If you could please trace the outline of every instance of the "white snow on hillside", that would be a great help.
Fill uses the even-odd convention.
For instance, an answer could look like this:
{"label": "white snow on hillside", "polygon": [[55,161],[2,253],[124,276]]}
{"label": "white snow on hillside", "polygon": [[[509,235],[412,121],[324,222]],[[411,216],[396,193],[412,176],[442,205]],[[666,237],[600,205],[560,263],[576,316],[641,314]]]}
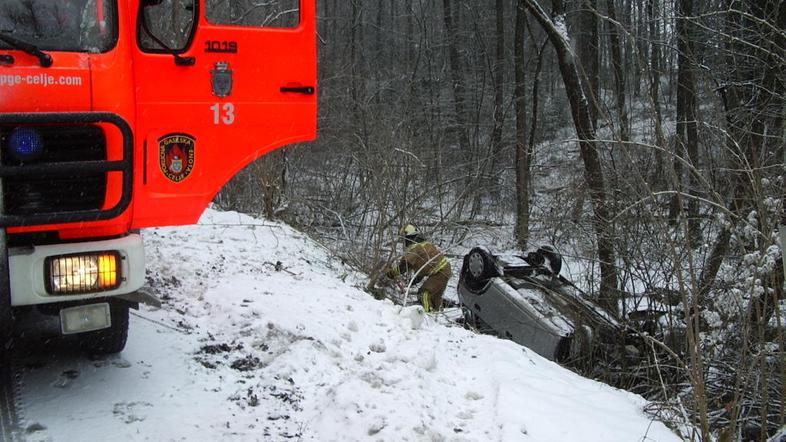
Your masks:
{"label": "white snow on hillside", "polygon": [[289,227],[240,215],[209,210],[197,226],[145,230],[149,288],[165,301],[160,311],[144,307],[133,317],[128,345],[120,355],[96,359],[63,350],[46,349],[25,358],[22,394],[28,439],[34,441],[527,441],[679,441],[662,423],[652,421],[641,411],[646,402],[638,396],[581,377],[509,341],[479,335],[449,323],[445,318],[424,315],[418,307],[402,308],[385,301],[377,301],[359,289],[364,279],[308,238]]}

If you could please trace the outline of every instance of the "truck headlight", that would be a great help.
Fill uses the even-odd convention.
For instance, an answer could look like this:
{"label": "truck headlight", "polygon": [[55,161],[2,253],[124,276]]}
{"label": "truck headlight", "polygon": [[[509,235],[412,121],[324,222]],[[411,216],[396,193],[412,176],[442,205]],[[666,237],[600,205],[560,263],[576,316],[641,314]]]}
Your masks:
{"label": "truck headlight", "polygon": [[118,263],[120,259],[119,253],[115,251],[108,251],[50,257],[46,259],[47,291],[53,294],[80,294],[115,289],[120,285],[120,275]]}
{"label": "truck headlight", "polygon": [[43,140],[39,132],[34,129],[26,127],[18,127],[11,132],[8,138],[8,145],[10,150],[10,154],[17,160],[23,162],[34,160],[41,156],[43,149]]}

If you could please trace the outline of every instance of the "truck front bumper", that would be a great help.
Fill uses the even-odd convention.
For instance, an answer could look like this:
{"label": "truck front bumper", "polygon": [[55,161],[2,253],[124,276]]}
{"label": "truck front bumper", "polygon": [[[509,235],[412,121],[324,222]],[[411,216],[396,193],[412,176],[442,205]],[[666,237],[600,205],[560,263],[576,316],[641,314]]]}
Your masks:
{"label": "truck front bumper", "polygon": [[[141,288],[145,279],[145,269],[143,243],[140,235],[135,233],[121,238],[108,240],[15,248],[9,248],[9,273],[11,285],[11,306],[22,306],[82,300],[129,294]],[[119,266],[121,278],[119,286],[115,289],[87,294],[52,294],[47,291],[47,275],[45,262],[48,257],[104,251],[116,251],[120,254]]]}

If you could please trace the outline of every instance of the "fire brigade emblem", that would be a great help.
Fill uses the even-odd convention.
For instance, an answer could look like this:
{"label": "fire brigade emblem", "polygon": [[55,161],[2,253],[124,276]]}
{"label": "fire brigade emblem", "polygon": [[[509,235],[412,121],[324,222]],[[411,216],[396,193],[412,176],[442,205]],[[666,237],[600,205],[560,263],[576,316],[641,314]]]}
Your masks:
{"label": "fire brigade emblem", "polygon": [[195,138],[186,134],[169,134],[159,139],[159,163],[161,171],[165,177],[174,182],[181,182],[192,172],[195,160]]}
{"label": "fire brigade emblem", "polygon": [[211,80],[213,92],[214,95],[222,98],[231,95],[233,84],[233,72],[230,68],[228,62],[216,62],[214,70],[211,71]]}

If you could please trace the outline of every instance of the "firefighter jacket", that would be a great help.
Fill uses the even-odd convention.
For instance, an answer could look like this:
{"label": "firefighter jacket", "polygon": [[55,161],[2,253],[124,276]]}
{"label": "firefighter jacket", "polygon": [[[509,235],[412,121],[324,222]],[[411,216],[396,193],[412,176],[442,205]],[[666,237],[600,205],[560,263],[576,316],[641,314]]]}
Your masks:
{"label": "firefighter jacket", "polygon": [[387,275],[391,277],[395,277],[407,272],[412,271],[415,275],[415,281],[416,283],[426,277],[442,274],[449,279],[451,272],[449,262],[439,250],[436,246],[427,241],[419,241],[408,246],[398,265],[391,268]]}

